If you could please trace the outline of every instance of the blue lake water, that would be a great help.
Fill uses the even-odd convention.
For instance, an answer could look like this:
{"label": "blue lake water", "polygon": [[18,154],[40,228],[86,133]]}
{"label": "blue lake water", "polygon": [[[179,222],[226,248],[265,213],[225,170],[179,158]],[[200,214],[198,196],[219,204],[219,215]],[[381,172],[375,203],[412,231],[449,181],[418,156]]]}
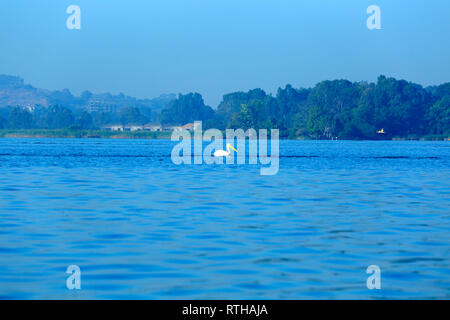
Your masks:
{"label": "blue lake water", "polygon": [[[394,299],[417,298],[450,299],[450,142],[410,142],[280,141],[280,169],[276,176],[260,176],[260,165],[174,165],[169,157],[174,142],[163,140],[33,139],[0,139],[0,299],[275,299]],[[78,265],[81,269],[81,290],[67,290],[66,285],[68,265]],[[381,268],[381,290],[368,290],[366,268],[374,264]]]}

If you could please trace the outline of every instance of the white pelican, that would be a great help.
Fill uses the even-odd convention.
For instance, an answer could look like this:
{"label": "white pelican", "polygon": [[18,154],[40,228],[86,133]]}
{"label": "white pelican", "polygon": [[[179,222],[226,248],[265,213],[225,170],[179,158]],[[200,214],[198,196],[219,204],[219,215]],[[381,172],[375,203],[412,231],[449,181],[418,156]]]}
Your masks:
{"label": "white pelican", "polygon": [[231,150],[230,152],[230,148],[236,152],[238,152],[231,144],[227,144],[226,147],[227,151],[222,150],[218,150],[213,153],[214,157],[226,157],[230,156]]}

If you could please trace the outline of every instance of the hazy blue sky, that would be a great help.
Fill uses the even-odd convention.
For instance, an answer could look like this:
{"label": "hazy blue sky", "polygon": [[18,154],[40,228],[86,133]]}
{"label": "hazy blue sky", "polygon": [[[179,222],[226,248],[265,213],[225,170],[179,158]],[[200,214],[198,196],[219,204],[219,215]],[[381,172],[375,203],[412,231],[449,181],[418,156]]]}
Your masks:
{"label": "hazy blue sky", "polygon": [[[345,78],[354,81],[364,80],[375,81],[379,74],[401,78],[428,85],[450,81],[450,1],[445,0],[247,0],[36,0],[1,0],[0,5],[0,73],[20,76],[34,86],[51,89],[69,88],[75,95],[87,89],[97,93],[108,91],[149,98],[165,93],[186,93],[192,91],[201,93],[209,104],[216,107],[224,93],[261,87],[268,92],[275,92],[278,87],[289,83],[296,87],[309,87],[324,79]],[[381,7],[382,30],[368,30],[366,26],[366,9],[371,3]],[[81,30],[67,30],[66,25],[66,8],[73,3],[81,7]]]}

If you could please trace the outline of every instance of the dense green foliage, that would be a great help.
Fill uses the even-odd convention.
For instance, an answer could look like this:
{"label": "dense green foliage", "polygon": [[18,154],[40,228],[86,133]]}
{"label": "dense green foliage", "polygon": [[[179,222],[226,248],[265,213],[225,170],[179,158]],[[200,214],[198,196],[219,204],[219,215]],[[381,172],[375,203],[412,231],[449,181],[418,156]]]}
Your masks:
{"label": "dense green foliage", "polygon": [[[182,125],[199,120],[204,121],[204,128],[217,128],[222,130],[228,128],[280,129],[280,137],[319,139],[371,139],[416,138],[426,137],[440,139],[450,137],[450,83],[424,88],[419,85],[402,80],[380,76],[376,83],[352,82],[345,80],[323,81],[312,88],[304,89],[296,89],[289,85],[284,88],[279,88],[275,96],[268,94],[260,89],[254,89],[247,92],[236,92],[224,95],[216,111],[205,104],[201,95],[197,93],[181,94],[175,99],[170,101],[160,113],[154,114],[140,107],[125,107],[109,112],[89,112],[85,110],[56,105],[46,108],[34,108],[12,107],[0,109],[0,129],[56,129],[89,130],[98,129],[107,124],[142,125],[151,121],[160,122],[164,125]],[[378,133],[382,128],[384,133]]]}
{"label": "dense green foliage", "polygon": [[75,125],[79,128],[83,130],[87,130],[93,128],[93,119],[90,113],[83,111],[77,117],[75,121]]}
{"label": "dense green foliage", "polygon": [[162,110],[161,115],[161,123],[166,124],[182,124],[191,123],[197,120],[202,120],[202,121],[210,119],[214,117],[214,110],[210,107],[205,105],[203,99],[201,95],[197,93],[190,93],[186,95],[179,94],[177,99],[169,103],[167,107]]}
{"label": "dense green foliage", "polygon": [[13,128],[19,128],[28,129],[32,127],[33,123],[33,118],[32,114],[28,111],[24,109],[18,107],[13,109],[12,109],[9,115],[8,127]]}
{"label": "dense green foliage", "polygon": [[140,110],[138,108],[134,107],[127,107],[120,110],[119,111],[119,115],[120,123],[123,125],[132,124],[141,125],[145,124],[148,120],[148,118],[141,114]]}
{"label": "dense green foliage", "polygon": [[28,108],[19,107],[5,108],[2,110],[8,120],[4,120],[0,112],[0,129],[4,128],[11,129],[64,129],[69,128],[81,130],[98,129],[105,125],[115,123],[124,125],[141,125],[148,122],[149,118],[143,115],[138,107],[126,107],[121,109],[117,112],[96,112],[90,113],[84,110],[72,109],[59,105],[55,105],[47,108],[42,107],[31,110]]}
{"label": "dense green foliage", "polygon": [[[227,128],[278,128],[282,137],[301,137],[313,139],[367,139],[416,138],[433,135],[443,138],[450,137],[450,83],[434,87],[424,88],[416,84],[402,80],[380,76],[376,84],[370,84],[363,82],[354,83],[344,80],[325,81],[318,83],[313,89],[295,89],[289,85],[283,89],[279,89],[276,96],[268,95],[261,89],[257,89],[225,95],[217,110],[215,118],[207,123],[210,127]],[[381,134],[377,133],[381,129],[386,133]]]}

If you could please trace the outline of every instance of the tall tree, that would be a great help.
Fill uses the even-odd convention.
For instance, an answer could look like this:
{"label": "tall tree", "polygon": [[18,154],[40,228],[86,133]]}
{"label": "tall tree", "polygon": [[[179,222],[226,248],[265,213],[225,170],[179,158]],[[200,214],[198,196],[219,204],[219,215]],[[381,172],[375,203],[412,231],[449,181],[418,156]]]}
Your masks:
{"label": "tall tree", "polygon": [[57,129],[68,128],[74,124],[74,118],[71,110],[67,108],[60,105],[55,105],[48,108],[45,113],[44,120],[46,124],[47,128],[53,129]]}
{"label": "tall tree", "polygon": [[93,119],[91,115],[86,111],[80,112],[82,113],[78,115],[75,122],[77,126],[84,130],[91,129],[93,126]]}
{"label": "tall tree", "polygon": [[141,114],[140,110],[136,107],[124,107],[126,108],[122,108],[119,112],[119,116],[120,120],[123,125],[128,125],[132,124],[137,125],[141,125],[145,124],[148,120],[145,116]]}
{"label": "tall tree", "polygon": [[428,133],[434,134],[445,135],[450,138],[450,94],[444,96],[439,100],[435,103],[433,105],[428,112],[427,116],[428,124],[429,124]]}
{"label": "tall tree", "polygon": [[183,125],[187,123],[191,123],[197,120],[205,121],[214,117],[214,110],[210,107],[205,105],[203,99],[201,95],[197,93],[190,93],[185,95],[179,94],[177,98],[169,103],[161,112],[161,123],[166,124]]}
{"label": "tall tree", "polygon": [[16,107],[11,110],[9,117],[8,127],[10,128],[17,129],[27,129],[32,128],[33,122],[33,117],[31,113],[27,110],[23,108],[19,107]]}
{"label": "tall tree", "polygon": [[329,138],[339,136],[341,128],[338,119],[339,115],[346,113],[357,107],[360,95],[360,89],[358,85],[346,80],[336,80],[332,81],[323,81],[316,85],[311,91],[308,97],[308,102],[309,108],[306,126],[307,131],[310,136],[316,138]]}

